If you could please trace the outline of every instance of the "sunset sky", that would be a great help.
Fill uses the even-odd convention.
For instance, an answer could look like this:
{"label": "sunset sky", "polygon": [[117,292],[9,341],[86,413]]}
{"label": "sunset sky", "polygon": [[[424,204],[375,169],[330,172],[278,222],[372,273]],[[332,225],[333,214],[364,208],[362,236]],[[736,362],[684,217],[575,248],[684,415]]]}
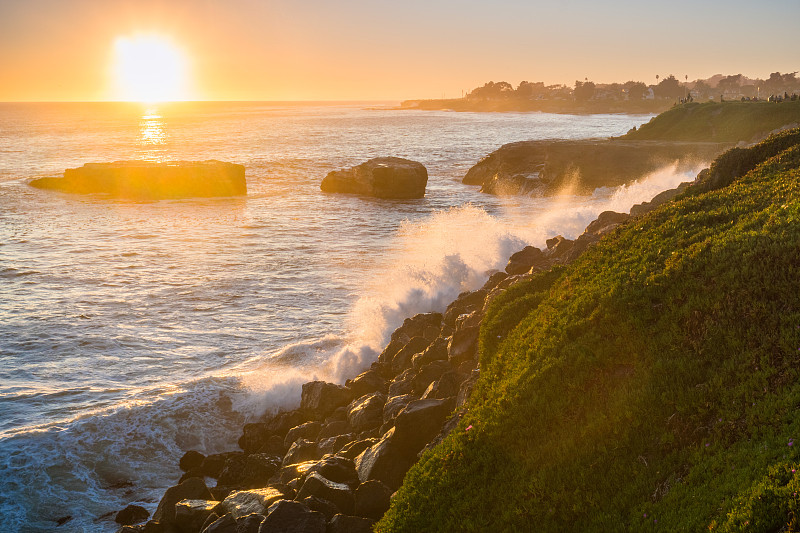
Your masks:
{"label": "sunset sky", "polygon": [[[800,0],[679,0],[651,2],[645,0],[473,1],[300,0],[290,1],[244,0],[0,0],[0,101],[71,101],[127,99],[120,82],[139,71],[120,72],[120,46],[144,37],[168,44],[161,56],[180,57],[180,79],[171,93],[179,98],[209,100],[379,100],[455,97],[488,81],[540,81],[572,85],[577,78],[603,82],[636,80],[654,83],[656,74],[703,79],[718,73],[766,77],[773,71],[790,72],[800,69],[800,47],[797,43]],[[158,68],[171,69],[169,61]]]}

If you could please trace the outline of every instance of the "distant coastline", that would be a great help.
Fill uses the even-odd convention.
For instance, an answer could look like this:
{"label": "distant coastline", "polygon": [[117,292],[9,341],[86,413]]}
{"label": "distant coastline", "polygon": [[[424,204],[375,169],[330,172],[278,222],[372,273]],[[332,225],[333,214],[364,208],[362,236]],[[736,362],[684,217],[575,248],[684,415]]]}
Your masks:
{"label": "distant coastline", "polygon": [[397,109],[408,110],[444,110],[462,112],[541,112],[561,114],[658,114],[672,107],[675,102],[671,100],[596,100],[590,101],[558,100],[498,99],[481,99],[460,98],[456,99],[434,99],[404,100]]}

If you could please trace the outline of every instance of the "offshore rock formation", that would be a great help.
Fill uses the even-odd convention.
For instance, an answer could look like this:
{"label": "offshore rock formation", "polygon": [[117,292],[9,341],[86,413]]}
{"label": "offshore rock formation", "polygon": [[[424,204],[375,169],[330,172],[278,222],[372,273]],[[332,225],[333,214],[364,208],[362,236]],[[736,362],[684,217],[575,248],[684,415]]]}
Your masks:
{"label": "offshore rock formation", "polygon": [[41,178],[30,181],[30,185],[37,188],[77,194],[107,194],[113,197],[140,200],[151,200],[196,197],[219,197],[247,195],[244,165],[212,160],[207,161],[177,161],[160,163],[143,161],[121,161],[110,163],[87,163],[83,167],[65,170],[63,178]]}
{"label": "offshore rock formation", "polygon": [[323,180],[320,187],[323,192],[350,193],[386,199],[415,199],[424,197],[428,176],[427,169],[420,163],[411,160],[395,157],[383,157],[371,159],[353,168],[330,172]]}
{"label": "offshore rock formation", "polygon": [[547,196],[566,190],[576,193],[590,193],[598,187],[612,187],[631,182],[663,167],[677,163],[679,171],[691,169],[700,163],[710,161],[732,145],[728,143],[709,143],[657,141],[595,140],[548,141],[526,141],[507,144],[482,159],[468,171],[462,182],[469,185],[481,185],[481,192],[502,196],[513,195]]}

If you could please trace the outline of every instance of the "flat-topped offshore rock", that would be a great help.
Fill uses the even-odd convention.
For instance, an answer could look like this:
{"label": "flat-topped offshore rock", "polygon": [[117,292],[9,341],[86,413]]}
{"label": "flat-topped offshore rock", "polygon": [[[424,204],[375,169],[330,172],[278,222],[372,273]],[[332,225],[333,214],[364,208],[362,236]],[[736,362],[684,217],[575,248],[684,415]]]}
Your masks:
{"label": "flat-topped offshore rock", "polygon": [[210,160],[206,161],[175,161],[171,162],[121,161],[109,163],[88,163],[79,168],[65,170],[63,178],[41,178],[30,181],[30,185],[37,188],[80,194],[108,194],[114,197],[146,200],[176,198],[238,196],[247,194],[244,166],[232,163]]}
{"label": "flat-topped offshore rock", "polygon": [[427,170],[421,163],[406,159],[395,157],[383,157],[371,159],[350,169],[331,171],[323,180],[320,187],[323,192],[349,193],[388,199],[412,199],[424,197],[428,176]]}

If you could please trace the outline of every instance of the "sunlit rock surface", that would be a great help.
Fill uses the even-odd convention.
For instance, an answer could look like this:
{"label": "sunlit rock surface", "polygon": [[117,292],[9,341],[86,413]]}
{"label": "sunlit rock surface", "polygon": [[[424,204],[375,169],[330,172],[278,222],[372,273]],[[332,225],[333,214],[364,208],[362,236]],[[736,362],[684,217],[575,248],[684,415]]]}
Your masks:
{"label": "sunlit rock surface", "polygon": [[411,199],[424,197],[428,176],[427,170],[421,163],[406,159],[395,157],[382,157],[372,159],[349,169],[330,172],[323,180],[321,184],[321,190],[325,192],[350,193],[380,198],[395,199]]}
{"label": "sunlit rock surface", "polygon": [[122,161],[110,163],[88,163],[79,168],[65,170],[63,178],[42,178],[31,181],[30,185],[37,188],[80,194],[108,194],[114,197],[146,200],[176,198],[238,196],[247,194],[244,165],[210,160],[208,161],[178,161],[161,163],[141,161]]}

